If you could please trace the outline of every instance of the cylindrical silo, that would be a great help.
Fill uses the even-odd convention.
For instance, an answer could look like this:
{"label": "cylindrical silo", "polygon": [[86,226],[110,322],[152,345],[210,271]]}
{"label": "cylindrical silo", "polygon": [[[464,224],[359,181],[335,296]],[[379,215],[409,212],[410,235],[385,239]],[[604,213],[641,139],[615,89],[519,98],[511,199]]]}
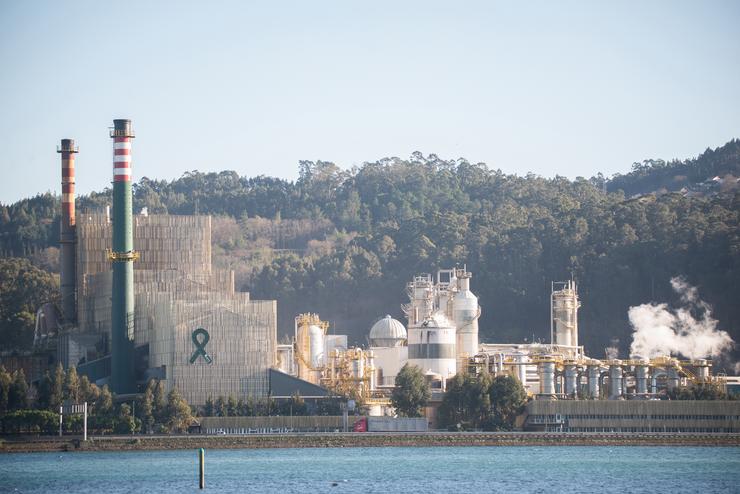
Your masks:
{"label": "cylindrical silo", "polygon": [[622,397],[623,389],[623,372],[620,360],[615,360],[610,362],[609,371],[609,399],[619,399]]}
{"label": "cylindrical silo", "polygon": [[706,382],[710,380],[710,368],[711,364],[708,360],[700,359],[695,362],[696,368],[696,375],[698,379],[702,382]]}
{"label": "cylindrical silo", "polygon": [[590,363],[587,367],[587,372],[588,388],[589,396],[594,399],[599,399],[600,389],[599,385],[600,377],[600,365],[596,363],[592,364]]}
{"label": "cylindrical silo", "polygon": [[439,374],[444,379],[456,375],[455,329],[452,323],[440,314],[435,314],[433,318],[428,319],[416,327],[408,327],[408,363],[419,367],[425,372],[430,371],[435,374]]}
{"label": "cylindrical silo", "polygon": [[542,398],[554,397],[556,392],[555,387],[555,360],[541,360],[538,365],[538,370],[540,385],[540,394]]}
{"label": "cylindrical silo", "polygon": [[569,397],[576,397],[578,390],[578,369],[576,363],[567,363],[564,370],[565,378],[565,394]]}
{"label": "cylindrical silo", "polygon": [[324,362],[324,351],[325,347],[324,342],[324,332],[322,328],[317,325],[310,325],[308,328],[308,332],[310,344],[309,362],[314,369],[323,366]]}
{"label": "cylindrical silo", "polygon": [[513,359],[516,364],[516,375],[521,384],[526,387],[527,379],[527,366],[524,364],[528,361],[528,357],[524,353],[520,352],[514,352],[512,355]]}
{"label": "cylindrical silo", "polygon": [[577,314],[580,303],[578,299],[576,285],[572,280],[564,283],[558,283],[563,287],[558,290],[553,289],[551,296],[552,312],[551,316],[554,333],[554,343],[557,345],[578,347],[578,337]]}
{"label": "cylindrical silo", "polygon": [[648,369],[649,363],[646,361],[641,361],[641,363],[635,366],[636,393],[643,396],[647,395],[648,391]]}
{"label": "cylindrical silo", "polygon": [[458,285],[458,289],[452,301],[454,323],[456,328],[456,342],[458,358],[462,360],[475,356],[478,352],[478,320],[480,316],[480,307],[478,303],[478,298],[470,290],[470,279],[472,275],[464,269],[456,270],[456,276]]}

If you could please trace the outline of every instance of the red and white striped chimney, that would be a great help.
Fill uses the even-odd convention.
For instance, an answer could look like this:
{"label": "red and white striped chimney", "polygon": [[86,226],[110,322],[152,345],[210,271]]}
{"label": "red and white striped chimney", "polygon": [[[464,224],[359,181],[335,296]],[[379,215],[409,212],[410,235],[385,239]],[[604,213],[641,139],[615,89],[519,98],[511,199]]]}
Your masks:
{"label": "red and white striped chimney", "polygon": [[60,283],[62,314],[63,322],[70,323],[76,322],[76,261],[75,194],[75,155],[78,151],[73,139],[61,139],[61,145],[56,151],[61,154],[62,176],[62,203],[60,237]]}
{"label": "red and white striped chimney", "polygon": [[131,137],[127,136],[113,136],[113,148],[114,152],[113,163],[113,176],[114,182],[122,181],[127,182],[131,182],[132,178],[131,159]]}

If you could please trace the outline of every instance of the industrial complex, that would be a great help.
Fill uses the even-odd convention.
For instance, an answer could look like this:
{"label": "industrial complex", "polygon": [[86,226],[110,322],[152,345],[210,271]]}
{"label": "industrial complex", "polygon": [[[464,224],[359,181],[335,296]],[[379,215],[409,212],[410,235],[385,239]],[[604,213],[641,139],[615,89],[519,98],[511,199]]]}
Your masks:
{"label": "industrial complex", "polygon": [[736,404],[658,401],[659,396],[677,388],[700,384],[723,385],[722,377],[712,376],[710,359],[682,360],[672,357],[617,359],[590,358],[579,343],[578,312],[580,304],[575,281],[553,282],[550,301],[551,343],[479,342],[480,305],[471,288],[472,272],[458,267],[412,277],[407,286],[408,302],[402,306],[406,324],[382,313],[369,331],[367,347],[350,347],[346,335],[329,334],[328,325],[317,313],[297,314],[291,343],[277,343],[277,300],[251,300],[249,294],[235,291],[233,272],[214,269],[211,263],[211,219],[207,216],[150,215],[132,210],[132,164],[134,131],[130,120],[115,120],[110,133],[113,143],[113,207],[92,213],[75,211],[75,154],[79,151],[72,139],[63,139],[59,148],[62,166],[61,273],[61,313],[55,323],[48,307],[38,309],[37,342],[56,341],[57,360],[124,396],[138,393],[150,378],[162,379],[167,389],[177,388],[191,405],[202,406],[209,397],[233,395],[241,399],[271,396],[277,398],[299,394],[311,400],[343,395],[363,402],[369,416],[395,415],[389,398],[400,370],[406,363],[420,367],[434,392],[426,414],[431,427],[448,379],[460,372],[514,375],[532,398],[521,427],[532,430],[603,431],[691,430],[713,432],[740,432],[740,411]]}

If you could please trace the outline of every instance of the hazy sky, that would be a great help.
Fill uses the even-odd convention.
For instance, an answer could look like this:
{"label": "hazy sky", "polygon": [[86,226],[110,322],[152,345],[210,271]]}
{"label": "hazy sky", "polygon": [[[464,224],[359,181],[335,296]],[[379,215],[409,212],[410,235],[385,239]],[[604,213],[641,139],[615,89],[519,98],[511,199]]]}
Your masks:
{"label": "hazy sky", "polygon": [[389,1],[141,2],[0,0],[0,137],[2,172],[0,202],[6,203],[41,192],[60,190],[60,167],[56,147],[62,137],[75,138],[80,148],[77,163],[78,192],[104,189],[112,180],[111,145],[107,129],[115,118],[131,118],[137,135],[133,151],[134,177],[175,179],[188,170],[213,171],[232,169],[249,176],[268,175],[296,179],[298,159],[329,160],[347,168],[387,156],[407,157],[416,150],[449,158],[465,157],[511,173],[574,176],[628,171],[632,162],[648,158],[689,158],[740,135],[740,1],[611,1],[475,2]]}

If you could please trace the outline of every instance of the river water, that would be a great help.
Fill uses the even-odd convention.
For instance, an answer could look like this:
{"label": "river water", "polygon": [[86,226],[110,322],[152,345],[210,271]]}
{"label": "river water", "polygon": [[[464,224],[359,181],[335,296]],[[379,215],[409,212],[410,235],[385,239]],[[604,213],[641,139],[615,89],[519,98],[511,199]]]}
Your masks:
{"label": "river water", "polygon": [[[740,448],[686,447],[608,447],[541,447],[334,448],[312,449],[228,450],[206,450],[206,492],[233,493],[390,493],[454,493],[479,494],[491,492],[540,493],[679,493],[740,493]],[[37,493],[169,493],[198,492],[197,451],[181,451],[33,453],[29,454],[0,454],[0,492]]]}

